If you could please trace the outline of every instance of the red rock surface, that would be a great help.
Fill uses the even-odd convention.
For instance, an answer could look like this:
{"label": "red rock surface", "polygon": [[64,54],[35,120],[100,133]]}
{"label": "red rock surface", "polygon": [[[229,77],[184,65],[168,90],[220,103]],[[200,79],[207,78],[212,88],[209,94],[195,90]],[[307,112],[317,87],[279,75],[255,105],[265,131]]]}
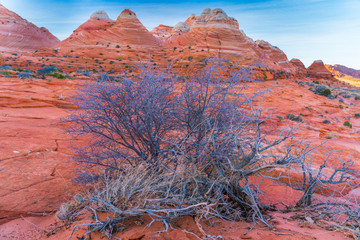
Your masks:
{"label": "red rock surface", "polygon": [[154,28],[151,32],[153,35],[161,40],[164,40],[170,37],[173,27],[160,24],[160,25]]}
{"label": "red rock surface", "polygon": [[118,48],[132,48],[144,50],[151,48],[157,48],[161,45],[161,41],[154,37],[142,24],[137,18],[135,13],[127,9],[126,8],[118,17],[116,21],[110,19],[106,17],[107,15],[104,11],[102,14],[103,18],[93,17],[96,16],[96,11],[91,18],[74,31],[74,33],[68,38],[60,43],[60,51],[67,53],[73,51],[79,51],[80,48],[88,53],[95,51],[97,53],[102,50]]}
{"label": "red rock surface", "polygon": [[155,33],[161,29],[161,39],[164,40],[166,48],[185,48],[190,47],[201,51],[212,52],[227,57],[232,55],[236,55],[236,59],[241,61],[244,63],[249,63],[261,59],[265,63],[272,65],[281,62],[287,62],[287,56],[278,48],[273,46],[269,43],[261,40],[255,41],[245,35],[245,33],[239,29],[239,25],[237,20],[228,16],[222,9],[216,8],[218,9],[205,9],[200,16],[196,16],[193,14],[184,22],[180,22],[173,28],[156,28],[151,32]]}
{"label": "red rock surface", "polygon": [[41,80],[30,81],[13,78],[0,78],[0,153],[0,224],[20,215],[26,216],[30,214],[49,213],[58,207],[60,203],[69,197],[74,192],[75,186],[70,182],[73,163],[69,163],[69,144],[66,136],[61,134],[63,130],[55,125],[60,117],[67,116],[70,103],[62,99],[68,95],[69,91],[73,92],[75,83],[68,81],[51,80],[53,81]]}
{"label": "red rock surface", "polygon": [[33,24],[22,18],[15,13],[7,9],[2,5],[0,3],[0,51],[13,51],[17,52],[24,51],[29,51],[31,52],[43,48],[50,48],[56,46],[60,41],[54,36],[44,27],[39,28]]}
{"label": "red rock surface", "polygon": [[290,62],[292,64],[299,68],[299,69],[304,70],[306,69],[305,66],[301,61],[302,60],[296,59],[291,59]]}
{"label": "red rock surface", "polygon": [[307,70],[308,70],[308,74],[312,75],[311,76],[323,78],[328,78],[332,77],[332,73],[326,68],[322,60],[316,60],[309,66]]}
{"label": "red rock surface", "polygon": [[[285,214],[283,213],[272,213],[273,220],[277,225],[277,229],[269,230],[261,224],[255,227],[252,231],[248,232],[249,229],[253,227],[253,223],[249,223],[242,221],[234,223],[219,220],[215,220],[211,228],[205,222],[203,224],[207,230],[208,227],[207,233],[215,236],[222,235],[225,240],[251,239],[256,240],[348,240],[353,239],[346,233],[342,232],[328,231],[308,222],[299,222],[290,218],[296,214],[292,213]],[[0,226],[0,238],[7,239],[16,239],[20,240],[24,239],[39,240],[47,239],[52,240],[61,240],[68,239],[71,233],[72,229],[63,229],[56,232],[56,234],[48,236],[45,231],[54,228],[58,225],[58,221],[51,217],[47,216],[42,218],[26,217],[18,219]],[[149,219],[144,219],[144,224],[132,224],[121,233],[115,234],[115,237],[128,240],[132,239],[153,240],[199,240],[193,234],[174,229],[169,229],[168,233],[163,233],[159,234],[155,232],[163,230],[163,226],[160,222],[155,223],[150,227],[146,227],[145,223],[150,223]],[[178,221],[176,225],[196,234],[201,236],[200,232],[197,228],[192,217],[186,217]],[[81,238],[86,231],[80,230],[74,232],[72,239],[76,239]],[[91,239],[102,239],[104,238],[97,232],[91,234]]]}
{"label": "red rock surface", "polygon": [[257,53],[255,49],[256,44],[242,32],[240,31],[238,22],[234,18],[228,17],[224,11],[220,9],[205,9],[201,15],[195,17],[192,23],[188,21],[192,25],[189,25],[188,31],[174,32],[170,38],[165,41],[167,47],[186,47],[190,46],[193,48],[208,51],[220,52],[224,55],[231,53],[236,53],[239,58],[243,58],[244,61],[250,61],[258,57]]}

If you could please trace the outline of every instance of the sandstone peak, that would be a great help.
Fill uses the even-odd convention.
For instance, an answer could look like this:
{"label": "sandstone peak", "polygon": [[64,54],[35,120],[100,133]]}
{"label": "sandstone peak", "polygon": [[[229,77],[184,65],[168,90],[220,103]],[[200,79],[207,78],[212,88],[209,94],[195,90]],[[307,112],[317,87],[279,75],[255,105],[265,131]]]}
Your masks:
{"label": "sandstone peak", "polygon": [[174,32],[183,32],[181,33],[188,32],[190,29],[190,25],[188,23],[184,22],[180,22],[176,24],[173,29]]}
{"label": "sandstone peak", "polygon": [[308,74],[315,77],[327,78],[332,77],[332,73],[326,68],[322,60],[316,60],[309,66],[307,70],[308,70]]}
{"label": "sandstone peak", "polygon": [[[162,45],[161,41],[151,34],[143,25],[136,16],[136,14],[128,9],[126,9],[121,12],[116,21],[109,19],[101,21],[93,21],[91,19],[83,24],[68,38],[61,43],[61,48],[65,53],[76,48],[81,49],[81,48],[92,49],[104,47],[127,46],[135,47],[142,49],[148,49],[152,47],[157,48]],[[101,11],[100,15],[104,15]]]}
{"label": "sandstone peak", "polygon": [[95,11],[91,16],[90,18],[93,19],[110,19],[108,15],[105,11],[101,10],[97,11]]}
{"label": "sandstone peak", "polygon": [[230,20],[235,20],[234,18],[230,18],[222,9],[218,8],[213,9],[207,8],[205,9],[204,9],[202,13],[198,18],[199,20],[206,21],[213,21]]}
{"label": "sandstone peak", "polygon": [[206,15],[210,13],[211,9],[209,8],[205,8],[202,13],[201,15]]}
{"label": "sandstone peak", "polygon": [[137,19],[137,18],[136,14],[132,11],[128,9],[125,9],[125,11],[124,9],[118,17],[117,20],[124,19]]}
{"label": "sandstone peak", "polygon": [[195,14],[191,14],[186,20],[185,22],[190,25],[192,25],[194,23],[196,19],[196,15]]}
{"label": "sandstone peak", "polygon": [[192,26],[196,27],[204,24],[211,25],[215,24],[214,27],[225,28],[232,28],[238,30],[239,26],[237,20],[233,18],[228,16],[222,9],[218,8],[213,9],[207,8],[205,9],[204,9],[201,15],[197,16]]}
{"label": "sandstone peak", "polygon": [[2,23],[0,26],[0,51],[20,51],[31,52],[43,48],[48,48],[53,47],[59,43],[59,40],[54,36],[45,28],[40,28],[24,19],[14,12],[7,9],[7,8],[0,4],[0,19]]}
{"label": "sandstone peak", "polygon": [[164,40],[170,37],[172,34],[173,27],[168,26],[166,25],[160,24],[160,25],[154,28],[151,32],[154,36],[160,39]]}
{"label": "sandstone peak", "polygon": [[290,63],[298,67],[298,68],[305,69],[305,65],[303,64],[301,60],[294,58],[290,60]]}

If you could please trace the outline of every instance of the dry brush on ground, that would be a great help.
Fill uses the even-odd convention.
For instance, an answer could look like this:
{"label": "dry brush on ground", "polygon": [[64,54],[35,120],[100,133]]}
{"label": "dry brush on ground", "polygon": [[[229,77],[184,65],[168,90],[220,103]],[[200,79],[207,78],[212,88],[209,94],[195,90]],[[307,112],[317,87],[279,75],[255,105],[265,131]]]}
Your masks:
{"label": "dry brush on ground", "polygon": [[[151,217],[150,225],[155,221],[163,222],[165,232],[174,227],[173,220],[183,216],[193,216],[202,236],[197,237],[217,239],[222,236],[208,236],[200,223],[204,220],[210,220],[216,218],[232,221],[243,219],[264,224],[270,228],[274,228],[265,211],[273,208],[262,202],[261,179],[265,178],[284,183],[284,178],[288,178],[290,187],[303,191],[304,195],[294,207],[301,209],[308,208],[317,209],[320,202],[312,202],[311,198],[319,189],[339,184],[347,184],[352,188],[359,175],[350,169],[352,160],[336,167],[328,176],[324,170],[328,159],[325,155],[324,164],[314,173],[309,161],[317,148],[297,139],[295,131],[300,122],[294,126],[292,122],[282,129],[270,128],[268,122],[272,120],[271,109],[263,109],[262,104],[269,90],[264,90],[250,94],[247,90],[248,83],[251,79],[251,72],[257,66],[243,67],[235,67],[222,59],[207,59],[205,67],[196,70],[185,76],[177,74],[170,68],[160,69],[146,63],[138,67],[138,78],[129,77],[125,74],[119,79],[110,79],[103,75],[93,80],[80,89],[74,100],[78,108],[72,115],[62,121],[70,127],[66,130],[75,137],[86,137],[88,145],[75,147],[74,159],[81,165],[78,180],[95,185],[86,197],[78,196],[74,203],[65,205],[58,214],[60,218],[74,221],[84,214],[90,215],[91,221],[85,221],[74,226],[74,230],[80,227],[88,227],[88,236],[94,231],[100,231],[110,238],[130,220],[146,215]],[[350,212],[340,210],[342,214],[348,215],[355,230],[359,224]],[[280,173],[293,171],[300,181],[291,181],[292,176]],[[340,212],[332,213],[333,208],[322,208],[330,218]],[[351,206],[359,207],[354,200],[351,204],[342,202],[341,206],[345,209]],[[322,206],[335,206],[326,200]],[[260,181],[256,184],[252,181],[254,177]],[[108,215],[104,220],[103,214]]]}

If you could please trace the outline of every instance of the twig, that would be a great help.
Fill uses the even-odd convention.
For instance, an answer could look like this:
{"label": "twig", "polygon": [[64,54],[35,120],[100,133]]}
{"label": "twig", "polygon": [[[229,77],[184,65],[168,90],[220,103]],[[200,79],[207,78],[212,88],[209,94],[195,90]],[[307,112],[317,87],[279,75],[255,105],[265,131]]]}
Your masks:
{"label": "twig", "polygon": [[42,232],[45,233],[46,233],[48,232],[44,230],[37,225],[28,220],[22,216],[21,217],[21,218],[30,224],[34,226]]}

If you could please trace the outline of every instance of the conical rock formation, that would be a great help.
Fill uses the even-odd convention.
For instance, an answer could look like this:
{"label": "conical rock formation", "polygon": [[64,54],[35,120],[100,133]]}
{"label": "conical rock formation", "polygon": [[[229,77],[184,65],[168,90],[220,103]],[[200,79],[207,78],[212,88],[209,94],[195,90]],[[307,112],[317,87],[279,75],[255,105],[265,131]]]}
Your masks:
{"label": "conical rock formation", "polygon": [[4,6],[0,4],[0,50],[4,51],[19,52],[23,51],[26,52],[32,52],[39,49],[44,48],[50,48],[56,46],[60,41],[53,35],[44,27],[39,28],[33,24],[22,18],[20,16],[4,7]]}

